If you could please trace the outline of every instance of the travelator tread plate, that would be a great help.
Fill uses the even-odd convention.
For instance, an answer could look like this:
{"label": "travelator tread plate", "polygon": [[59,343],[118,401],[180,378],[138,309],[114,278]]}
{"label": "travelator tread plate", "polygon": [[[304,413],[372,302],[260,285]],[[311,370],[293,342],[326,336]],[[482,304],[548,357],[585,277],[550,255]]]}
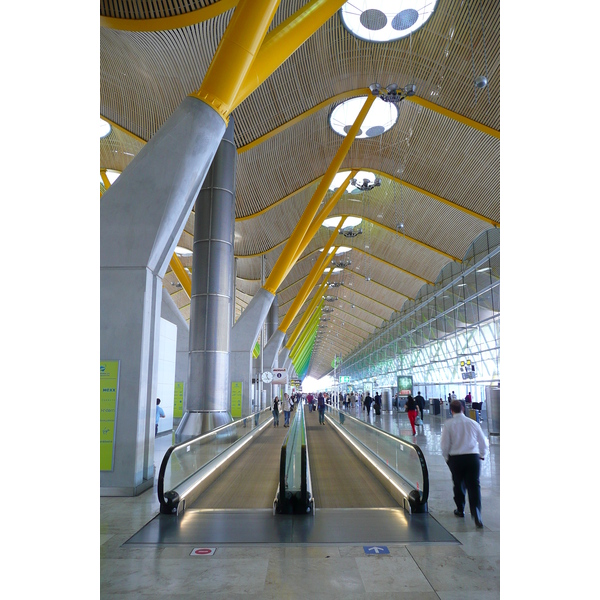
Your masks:
{"label": "travelator tread plate", "polygon": [[317,411],[306,411],[306,423],[312,490],[317,510],[323,508],[399,508],[398,503],[384,487],[370,469],[364,465],[349,446],[326,420],[325,425],[319,425]]}
{"label": "travelator tread plate", "polygon": [[410,514],[400,508],[388,509],[317,509],[315,515],[274,515],[269,510],[186,510],[182,516],[158,515],[127,541],[124,545],[133,546],[156,545],[163,546],[188,544],[190,548],[229,545],[283,545],[350,544],[355,545],[388,544],[458,544],[458,540],[444,528],[429,514]]}
{"label": "travelator tread plate", "polygon": [[186,506],[186,509],[253,509],[272,508],[273,503],[279,482],[279,467],[282,443],[288,429],[283,427],[283,415],[280,415],[280,427],[267,426],[264,431],[242,449],[225,471],[209,486],[193,504]]}

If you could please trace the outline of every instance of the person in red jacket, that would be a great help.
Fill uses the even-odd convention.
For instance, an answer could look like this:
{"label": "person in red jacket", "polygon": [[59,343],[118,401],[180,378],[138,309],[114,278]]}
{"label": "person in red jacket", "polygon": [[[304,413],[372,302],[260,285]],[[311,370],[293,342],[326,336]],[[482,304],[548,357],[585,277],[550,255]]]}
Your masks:
{"label": "person in red jacket", "polygon": [[405,409],[408,415],[410,423],[412,428],[413,436],[416,435],[415,421],[417,414],[417,405],[415,399],[409,394],[406,402]]}

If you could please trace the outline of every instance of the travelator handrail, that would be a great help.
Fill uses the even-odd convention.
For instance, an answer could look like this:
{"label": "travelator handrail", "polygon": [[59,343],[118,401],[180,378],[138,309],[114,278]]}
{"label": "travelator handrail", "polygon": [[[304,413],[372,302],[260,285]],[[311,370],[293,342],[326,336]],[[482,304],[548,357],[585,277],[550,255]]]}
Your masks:
{"label": "travelator handrail", "polygon": [[371,469],[392,495],[412,513],[422,513],[428,511],[429,480],[426,460],[420,447],[355,417],[328,404],[328,412],[326,416],[339,434],[347,441],[355,452]]}
{"label": "travelator handrail", "polygon": [[185,506],[194,502],[200,495],[222,472],[236,454],[257,435],[263,431],[273,420],[270,407],[258,412],[231,422],[190,440],[171,446],[164,455],[159,471],[157,483],[157,491],[161,514],[180,514],[185,510]]}
{"label": "travelator handrail", "polygon": [[312,495],[312,488],[308,455],[305,418],[303,406],[299,405],[296,410],[294,418],[284,439],[281,449],[279,479],[279,484],[273,504],[273,514],[301,514],[314,513],[314,499]]}

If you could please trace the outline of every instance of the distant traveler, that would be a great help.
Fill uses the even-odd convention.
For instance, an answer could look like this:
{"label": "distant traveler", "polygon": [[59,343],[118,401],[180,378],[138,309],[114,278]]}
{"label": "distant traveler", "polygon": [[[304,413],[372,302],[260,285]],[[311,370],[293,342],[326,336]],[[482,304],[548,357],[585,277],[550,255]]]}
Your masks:
{"label": "distant traveler", "polygon": [[291,409],[291,405],[289,395],[285,392],[282,404],[284,415],[284,427],[289,427],[290,415]]}
{"label": "distant traveler", "polygon": [[370,414],[370,408],[373,401],[371,397],[369,392],[366,392],[366,396],[364,400],[364,406],[366,410],[367,414],[367,418]]}
{"label": "distant traveler", "polygon": [[422,420],[423,418],[423,413],[425,405],[425,399],[421,395],[419,390],[416,397],[415,396],[415,401],[420,412],[421,418]]}
{"label": "distant traveler", "polygon": [[318,406],[319,418],[319,424],[324,424],[325,401],[325,399],[322,393],[319,393],[317,402]]}
{"label": "distant traveler", "polygon": [[408,415],[410,423],[412,428],[413,436],[416,435],[415,422],[417,414],[417,404],[414,398],[409,394],[406,402],[405,409]]}
{"label": "distant traveler", "polygon": [[159,420],[161,418],[165,418],[165,413],[163,409],[159,406],[161,401],[158,397],[156,403],[156,417],[155,432],[155,436],[156,436],[158,432]]}
{"label": "distant traveler", "polygon": [[279,399],[277,395],[273,400],[272,405],[272,412],[274,419],[274,427],[277,427],[279,424]]}
{"label": "distant traveler", "polygon": [[314,408],[313,402],[314,398],[312,394],[313,393],[309,393],[306,399],[309,406],[309,412],[311,412],[315,409]]}
{"label": "distant traveler", "polygon": [[483,528],[481,516],[480,461],[486,459],[488,443],[479,424],[464,415],[461,402],[456,400],[451,402],[450,406],[452,417],[443,427],[440,444],[442,454],[447,463],[452,474],[453,483],[454,499],[456,506],[454,513],[457,517],[464,517],[465,497],[465,491],[468,491],[469,507],[477,528]]}
{"label": "distant traveler", "polygon": [[373,404],[375,415],[380,415],[381,409],[381,396],[378,394],[376,394]]}

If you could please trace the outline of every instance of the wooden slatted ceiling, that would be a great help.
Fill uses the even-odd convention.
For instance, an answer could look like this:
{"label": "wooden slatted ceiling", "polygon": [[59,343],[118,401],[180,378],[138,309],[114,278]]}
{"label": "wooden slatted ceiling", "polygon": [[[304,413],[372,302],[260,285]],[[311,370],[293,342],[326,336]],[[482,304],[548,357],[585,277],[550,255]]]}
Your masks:
{"label": "wooden slatted ceiling", "polygon": [[[417,104],[405,101],[401,104],[398,124],[381,138],[355,141],[342,167],[383,172],[382,186],[372,191],[366,203],[346,194],[331,214],[352,214],[366,218],[371,232],[370,249],[364,249],[364,237],[339,240],[353,249],[352,266],[344,272],[344,285],[334,291],[351,295],[355,309],[335,308],[335,314],[347,319],[345,329],[362,338],[375,320],[381,322],[421,290],[424,282],[398,270],[397,266],[433,281],[437,269],[453,257],[461,259],[472,240],[491,224],[430,197],[429,192],[499,223],[499,140]],[[466,4],[459,0],[442,1],[432,19],[412,39],[413,79],[409,67],[409,39],[385,44],[371,44],[351,36],[336,14],[261,86],[234,111],[236,144],[239,148],[337,94],[366,87],[372,82],[405,84],[414,81],[419,96],[499,131],[499,1]],[[233,11],[229,11],[211,20],[178,30],[136,33],[101,28],[101,114],[134,135],[129,136],[115,129],[101,144],[101,167],[123,171],[133,158],[189,93],[199,87]],[[236,318],[260,287],[261,253],[266,253],[268,274],[342,140],[328,128],[330,104],[238,157],[236,218],[265,213],[236,223],[237,288]],[[151,0],[102,0],[101,14],[122,18],[159,18],[215,4],[210,0],[165,0],[159,4]],[[279,294],[280,315],[285,314],[312,265],[312,255],[330,236],[324,227],[304,252],[303,260],[290,271]],[[399,178],[424,192],[401,186],[401,204],[406,240],[393,233],[398,221],[397,185],[387,175]],[[164,279],[183,315],[189,320],[189,300],[185,292],[170,284],[175,275],[168,271]],[[282,0],[271,29],[300,8],[306,0]],[[322,374],[331,370],[331,356],[324,350],[314,352],[311,371]],[[486,74],[483,47],[484,30],[489,88],[475,95],[472,73]],[[191,249],[193,238],[193,213],[178,244]],[[336,333],[344,332],[331,318],[326,324]],[[183,265],[191,268],[192,258],[181,257]],[[472,7],[470,26],[467,5]],[[432,247],[427,249],[408,238]],[[287,196],[277,207],[269,208]]]}
{"label": "wooden slatted ceiling", "polygon": [[133,2],[130,0],[100,0],[100,14],[103,16],[126,19],[143,19],[162,18],[191,12],[215,3],[220,0],[137,0]]}
{"label": "wooden slatted ceiling", "polygon": [[[401,130],[394,128],[380,138],[356,140],[343,164],[342,169],[356,168],[379,171],[396,176],[399,168],[403,169],[402,180],[455,203],[487,218],[499,221],[499,140],[422,107],[402,102],[401,107],[409,106],[411,110],[422,109],[417,122],[409,130],[413,134],[401,138]],[[329,128],[327,109],[323,109],[238,157],[237,181],[245,183],[236,187],[236,218],[248,216],[264,210],[281,198],[320,178],[338,150],[342,139]]]}
{"label": "wooden slatted ceiling", "polygon": [[[377,80],[382,86],[395,81],[402,87],[410,82],[409,38],[385,44],[374,44],[352,37],[336,14],[269,78],[271,85],[263,85],[237,108],[233,115],[253,123],[252,132],[254,136],[247,135],[245,129],[237,129],[236,146],[245,145],[273,128],[284,123],[292,117],[289,107],[298,107],[297,114],[342,91],[365,87]],[[456,0],[449,2],[442,2],[429,22],[412,37],[412,63],[418,95],[495,129],[500,129],[499,112],[499,1],[486,1],[482,3],[491,103],[487,99],[487,93],[479,92],[478,100],[475,104],[471,48],[466,2],[461,9],[462,0]],[[485,72],[481,19],[472,19],[472,29],[474,33],[474,57],[476,75]],[[292,97],[282,101],[282,94]]]}

